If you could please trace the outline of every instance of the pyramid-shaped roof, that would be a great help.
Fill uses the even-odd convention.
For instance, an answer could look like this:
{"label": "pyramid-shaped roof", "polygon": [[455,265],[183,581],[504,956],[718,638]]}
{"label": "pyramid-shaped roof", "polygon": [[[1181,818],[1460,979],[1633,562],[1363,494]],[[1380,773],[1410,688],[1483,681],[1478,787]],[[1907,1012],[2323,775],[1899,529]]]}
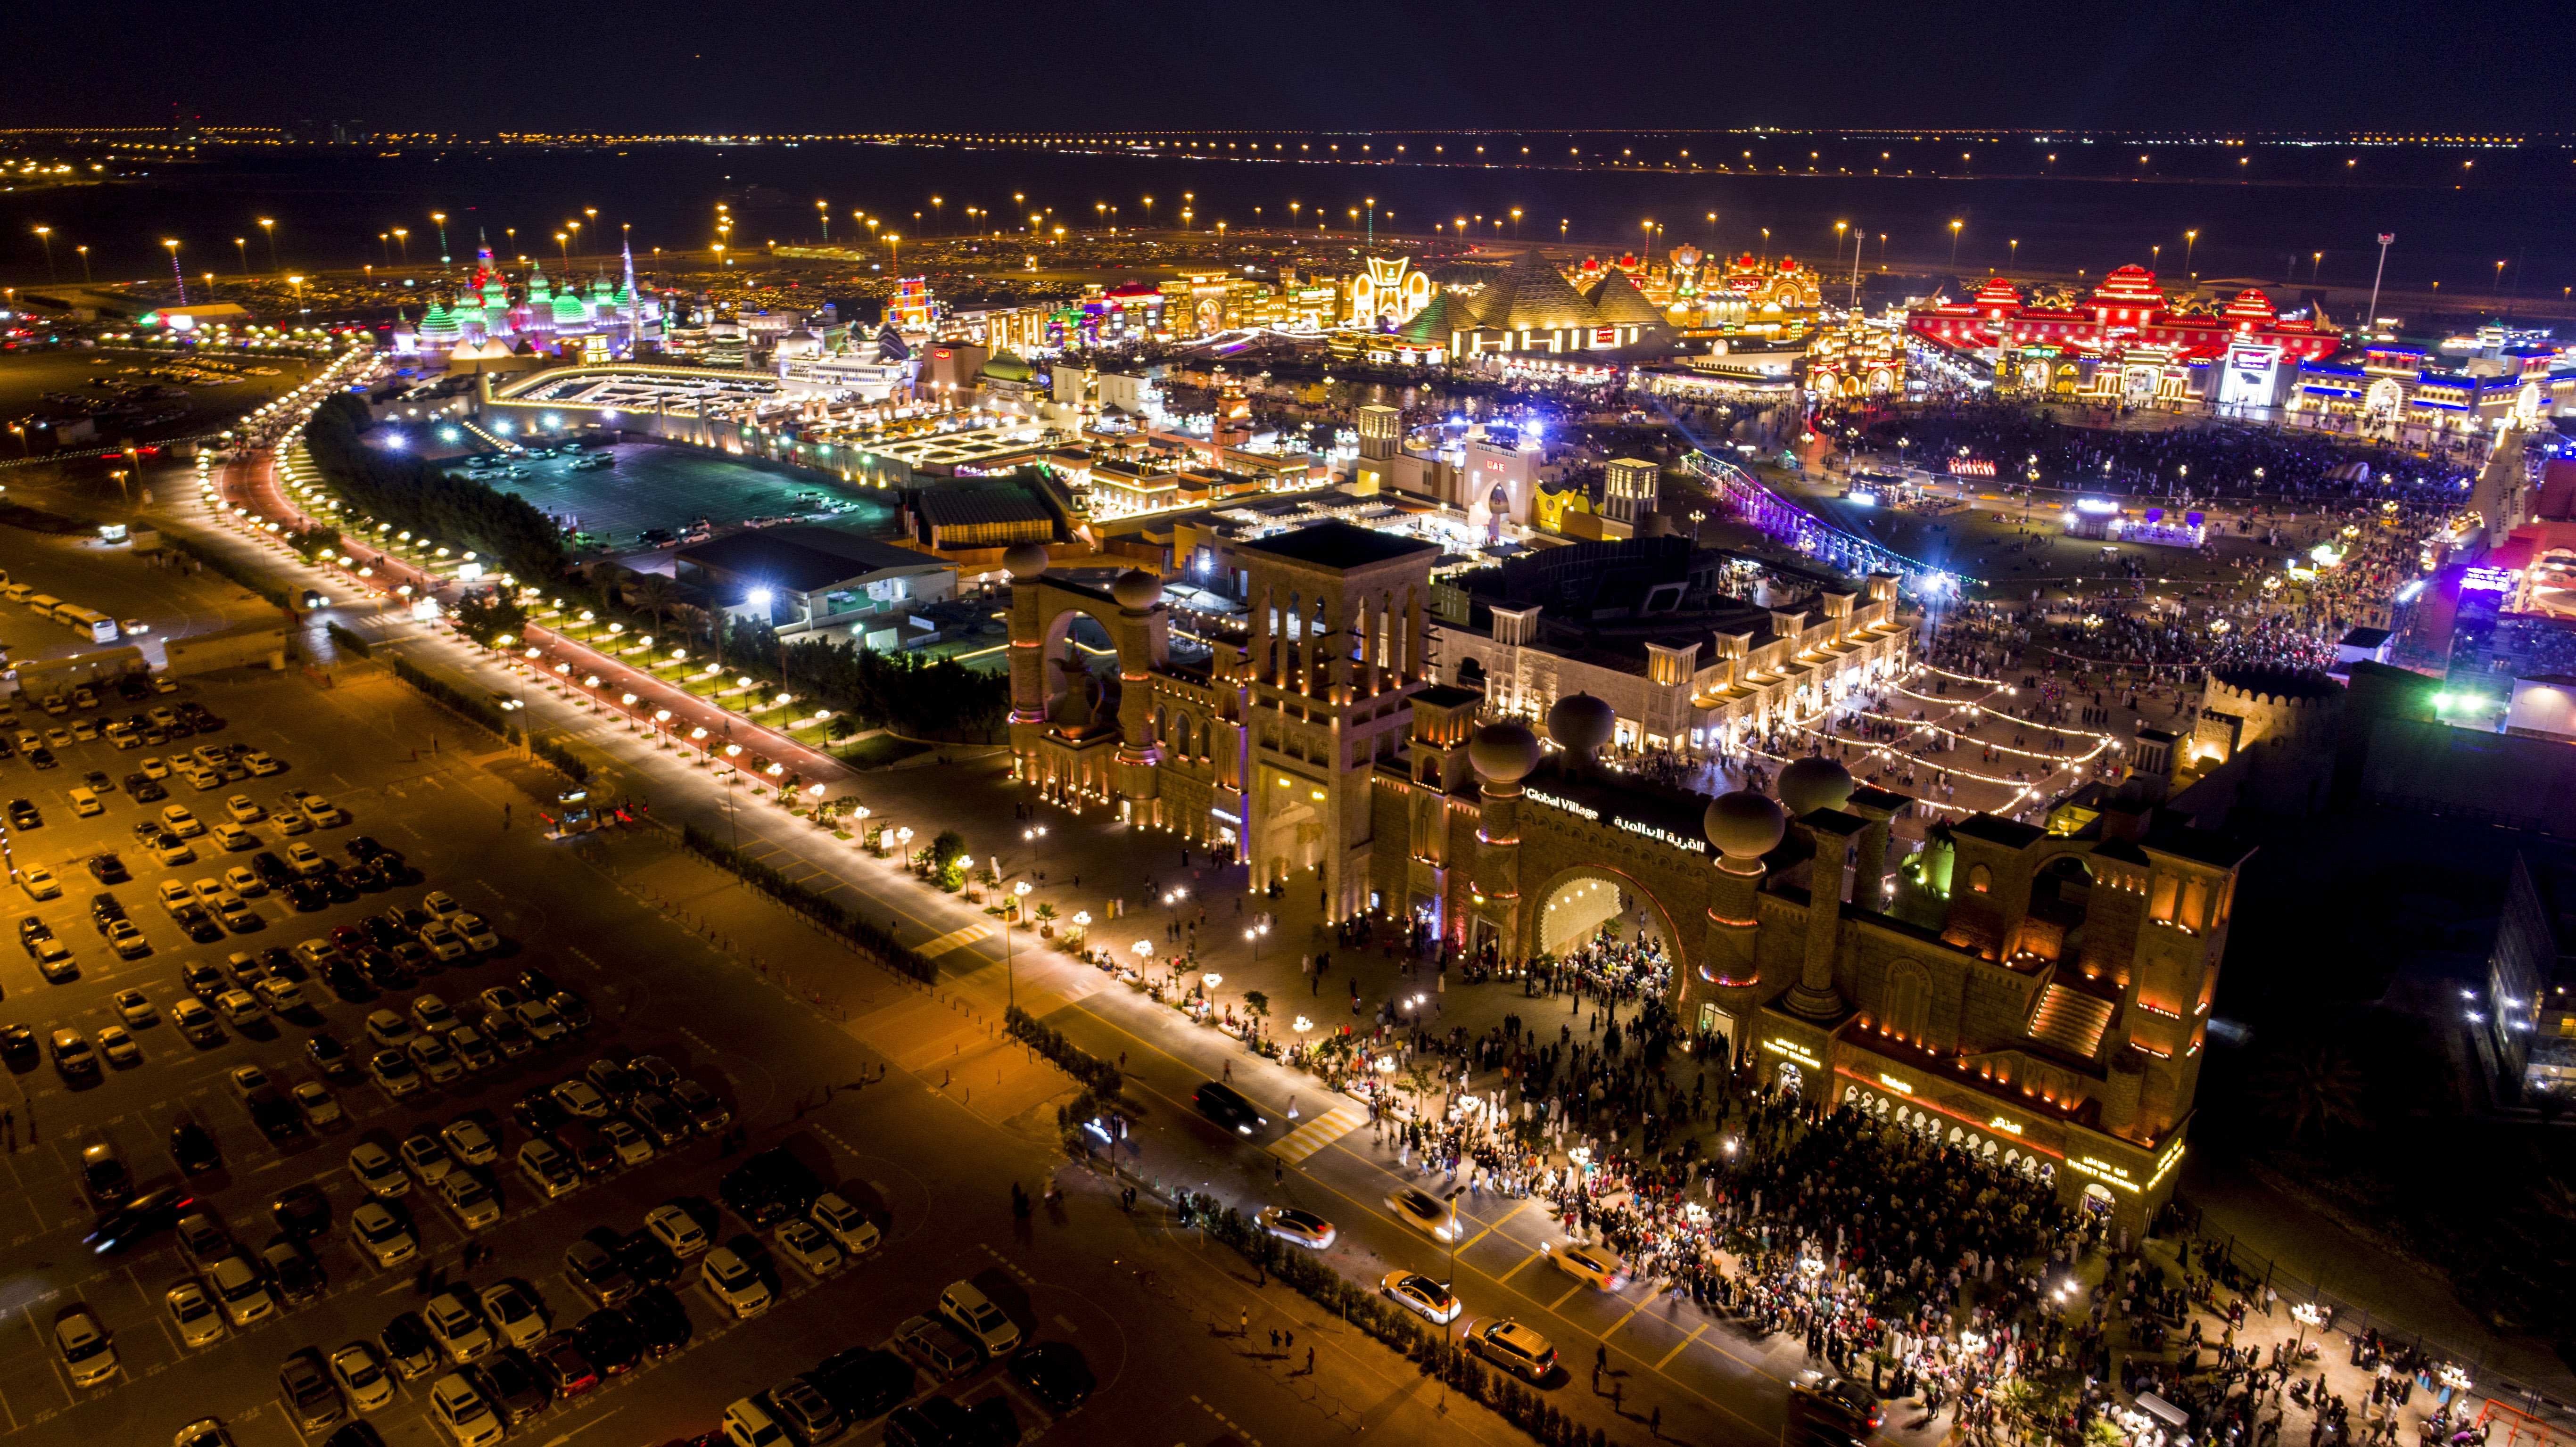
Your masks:
{"label": "pyramid-shaped roof", "polygon": [[1486,326],[1505,331],[1541,331],[1595,326],[1595,313],[1557,269],[1533,248],[1525,251],[1488,292],[1478,313]]}
{"label": "pyramid-shaped roof", "polygon": [[1472,305],[1464,299],[1444,290],[1436,291],[1430,301],[1413,317],[1395,329],[1394,335],[1403,340],[1420,344],[1449,345],[1455,333],[1474,330],[1478,324]]}
{"label": "pyramid-shaped roof", "polygon": [[1614,270],[1602,279],[1584,298],[1597,317],[1599,325],[1610,326],[1634,324],[1657,325],[1666,320],[1663,314],[1641,294],[1625,272]]}

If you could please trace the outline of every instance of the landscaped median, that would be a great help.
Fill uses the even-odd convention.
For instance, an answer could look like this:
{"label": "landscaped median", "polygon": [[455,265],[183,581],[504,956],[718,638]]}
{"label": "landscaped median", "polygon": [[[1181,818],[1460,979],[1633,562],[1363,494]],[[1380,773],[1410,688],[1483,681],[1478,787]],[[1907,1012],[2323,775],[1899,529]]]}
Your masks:
{"label": "landscaped median", "polygon": [[741,878],[745,883],[798,912],[888,968],[925,984],[935,981],[936,969],[927,958],[901,944],[889,933],[829,897],[787,878],[782,872],[691,824],[683,828],[682,846]]}

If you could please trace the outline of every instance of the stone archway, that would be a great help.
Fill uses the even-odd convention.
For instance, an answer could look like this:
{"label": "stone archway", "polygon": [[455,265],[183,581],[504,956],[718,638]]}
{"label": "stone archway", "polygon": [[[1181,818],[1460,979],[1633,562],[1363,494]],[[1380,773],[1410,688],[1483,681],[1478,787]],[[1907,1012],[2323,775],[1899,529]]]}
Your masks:
{"label": "stone archway", "polygon": [[[1661,953],[1672,973],[1667,985],[1668,1004],[1691,957],[1676,924],[1676,915],[1647,885],[1632,875],[1604,865],[1584,864],[1561,870],[1525,896],[1520,944],[1522,958],[1534,958],[1542,951],[1556,950],[1568,930],[1550,931],[1547,920],[1552,905],[1560,908],[1560,919],[1572,930],[1575,920],[1589,917],[1595,924],[1604,916],[1587,913],[1594,902],[1605,902],[1621,924],[1620,939],[1635,942],[1641,930],[1633,915],[1639,907],[1650,913],[1651,923],[1645,927],[1662,943]],[[1621,911],[1618,900],[1624,891],[1629,908]]]}
{"label": "stone archway", "polygon": [[1150,690],[1143,684],[1168,658],[1168,612],[1151,577],[1133,572],[1109,588],[1047,574],[1015,577],[1011,610],[1011,726],[1014,757],[1023,780],[1051,777],[1073,762],[1066,752],[1097,749],[1108,740],[1097,730],[1084,737],[1061,735],[1050,712],[1072,685],[1076,664],[1061,664],[1061,680],[1050,664],[1064,653],[1075,617],[1086,616],[1101,627],[1115,649],[1119,684],[1113,789],[1130,800],[1150,800],[1159,792],[1153,769],[1160,743]]}

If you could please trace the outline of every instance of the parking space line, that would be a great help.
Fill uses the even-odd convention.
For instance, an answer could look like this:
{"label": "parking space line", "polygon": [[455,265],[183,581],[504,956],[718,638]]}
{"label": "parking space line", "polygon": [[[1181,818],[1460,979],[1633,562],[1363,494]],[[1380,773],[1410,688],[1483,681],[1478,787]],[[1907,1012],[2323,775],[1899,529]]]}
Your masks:
{"label": "parking space line", "polygon": [[1654,1364],[1654,1370],[1660,1373],[1678,1356],[1707,1330],[1707,1324],[1704,1322],[1694,1328],[1691,1333],[1680,1341],[1661,1359]]}
{"label": "parking space line", "polygon": [[1498,1284],[1507,1281],[1520,1270],[1531,1262],[1546,1256],[1547,1252],[1542,1248],[1532,1251],[1509,1269],[1496,1278]]}
{"label": "parking space line", "polygon": [[[1599,1334],[1605,1340],[1615,1333],[1648,1304],[1647,1300],[1640,1300],[1616,1321]],[[1650,1289],[1648,1293],[1648,1300],[1652,1298],[1653,1293]]]}
{"label": "parking space line", "polygon": [[1562,1307],[1565,1302],[1585,1289],[1586,1283],[1578,1282],[1568,1287],[1565,1292],[1553,1301],[1547,1304],[1549,1311],[1555,1311]]}

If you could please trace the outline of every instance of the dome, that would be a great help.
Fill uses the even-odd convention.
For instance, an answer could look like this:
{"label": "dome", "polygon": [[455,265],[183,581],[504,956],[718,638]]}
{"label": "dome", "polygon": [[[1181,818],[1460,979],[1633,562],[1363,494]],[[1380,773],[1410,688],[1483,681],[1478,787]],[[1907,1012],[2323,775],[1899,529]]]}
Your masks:
{"label": "dome", "polygon": [[1005,349],[993,354],[982,367],[982,375],[999,380],[1026,383],[1033,374],[1033,369],[1027,361],[1012,351]]}
{"label": "dome", "polygon": [[1112,595],[1122,608],[1132,611],[1145,611],[1153,607],[1162,597],[1162,584],[1157,576],[1140,569],[1131,569],[1115,580],[1111,586]]}
{"label": "dome", "polygon": [[1004,566],[1014,579],[1033,579],[1043,574],[1049,565],[1049,555],[1045,546],[1035,543],[1021,543],[1008,548],[1003,559]]}
{"label": "dome", "polygon": [[1758,858],[1777,846],[1785,834],[1787,818],[1781,806],[1768,798],[1745,789],[1713,798],[1704,813],[1703,828],[1708,841],[1725,856],[1741,859]]}
{"label": "dome", "polygon": [[1469,746],[1469,759],[1477,774],[1484,780],[1501,783],[1516,782],[1526,777],[1540,762],[1541,750],[1537,737],[1525,726],[1517,723],[1495,723],[1479,728]]}
{"label": "dome", "polygon": [[1561,748],[1579,757],[1588,757],[1612,737],[1617,717],[1611,705],[1587,693],[1578,693],[1559,700],[1548,714],[1547,727],[1550,738]]}
{"label": "dome", "polygon": [[1791,762],[1779,774],[1776,787],[1780,800],[1792,817],[1802,818],[1817,809],[1838,808],[1849,799],[1856,785],[1846,768],[1837,761],[1821,757],[1805,757]]}

